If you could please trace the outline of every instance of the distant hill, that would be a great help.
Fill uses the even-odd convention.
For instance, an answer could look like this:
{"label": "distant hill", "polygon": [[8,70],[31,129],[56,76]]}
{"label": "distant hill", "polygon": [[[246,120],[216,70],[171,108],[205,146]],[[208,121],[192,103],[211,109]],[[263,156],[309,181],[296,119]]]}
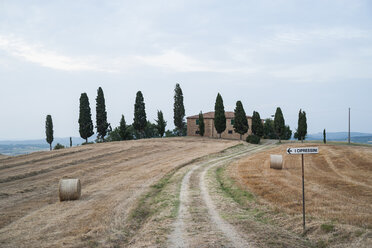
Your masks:
{"label": "distant hill", "polygon": [[[35,140],[24,140],[10,141],[12,140],[6,141],[0,141],[0,154],[9,155],[16,155],[25,154],[37,151],[48,150],[49,150],[49,145],[46,141],[45,139],[39,139]],[[68,137],[64,138],[55,138],[52,144],[54,146],[58,143],[59,143],[65,146],[69,146],[70,144],[70,139],[71,138]],[[72,142],[73,146],[79,145],[86,141],[84,140],[79,137],[72,137]],[[93,137],[88,140],[91,141],[95,139],[95,137]]]}
{"label": "distant hill", "polygon": [[33,152],[47,150],[49,150],[49,144],[0,144],[0,154],[5,155],[9,155],[13,156],[17,155],[26,154]]}
{"label": "distant hill", "polygon": [[[351,138],[351,142],[358,143],[363,143],[372,144],[372,134],[370,133],[350,132]],[[347,141],[348,139],[348,132],[327,132],[326,134],[327,140],[332,141]],[[310,134],[305,138],[308,140],[323,140],[323,133],[318,133],[314,134]]]}
{"label": "distant hill", "polygon": [[[45,144],[49,146],[45,139],[37,139],[33,140],[10,140],[0,141],[0,145],[43,145]],[[58,143],[62,144],[66,146],[69,146],[70,142],[70,138],[68,137],[64,137],[66,138],[54,138],[53,143],[54,145]],[[80,138],[81,137],[72,137],[72,142],[74,146],[81,143],[85,142],[85,140]],[[88,140],[91,141],[95,139],[95,137],[92,137]]]}

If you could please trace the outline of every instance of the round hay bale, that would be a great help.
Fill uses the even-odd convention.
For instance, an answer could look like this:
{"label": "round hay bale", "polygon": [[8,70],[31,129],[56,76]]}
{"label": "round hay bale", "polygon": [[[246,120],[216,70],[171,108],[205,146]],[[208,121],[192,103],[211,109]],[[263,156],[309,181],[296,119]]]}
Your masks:
{"label": "round hay bale", "polygon": [[60,201],[74,200],[78,200],[80,198],[81,194],[81,184],[79,179],[61,179],[59,182],[59,197]]}
{"label": "round hay bale", "polygon": [[283,162],[282,155],[270,155],[270,168],[277,169],[282,169],[283,165]]}

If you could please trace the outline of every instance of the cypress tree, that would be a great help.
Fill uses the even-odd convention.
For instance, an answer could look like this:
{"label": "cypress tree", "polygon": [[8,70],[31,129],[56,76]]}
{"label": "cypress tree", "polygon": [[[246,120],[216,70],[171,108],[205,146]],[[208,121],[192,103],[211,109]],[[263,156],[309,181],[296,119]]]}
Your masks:
{"label": "cypress tree", "polygon": [[264,126],[261,120],[260,116],[258,112],[254,111],[253,113],[252,120],[252,133],[257,136],[262,137],[264,133]]}
{"label": "cypress tree", "polygon": [[268,118],[269,119],[265,119],[264,126],[263,125],[263,130],[264,138],[269,139],[275,139],[276,137],[276,135],[274,129],[274,121],[272,119]]}
{"label": "cypress tree", "polygon": [[127,140],[129,139],[128,135],[129,136],[128,128],[126,124],[126,122],[124,116],[125,115],[122,115],[119,126],[119,135],[121,140]]}
{"label": "cypress tree", "polygon": [[165,132],[165,128],[167,123],[164,119],[162,111],[157,111],[157,114],[156,127],[160,136],[160,137],[164,137],[163,136]]}
{"label": "cypress tree", "polygon": [[281,139],[285,140],[289,140],[292,136],[292,131],[288,125],[285,125],[284,133],[282,134]]}
{"label": "cypress tree", "polygon": [[52,150],[52,143],[54,139],[53,134],[54,130],[53,132],[53,124],[51,115],[47,115],[46,118],[45,126],[46,132],[46,138],[47,144],[48,142],[50,146],[50,150]]}
{"label": "cypress tree", "polygon": [[147,123],[146,116],[144,99],[141,91],[138,91],[136,95],[136,98],[134,108],[134,113],[133,126],[135,130],[137,130],[144,138],[144,131],[146,127]]}
{"label": "cypress tree", "polygon": [[217,98],[216,96],[215,109],[214,124],[218,134],[219,134],[219,138],[221,138],[221,133],[225,131],[226,127],[226,118],[224,109],[223,100],[220,94],[218,92]]}
{"label": "cypress tree", "polygon": [[184,129],[185,125],[184,118],[185,114],[185,110],[183,100],[183,93],[181,88],[179,84],[177,83],[174,90],[175,94],[174,95],[174,124],[176,128],[179,132],[179,134],[184,134]]}
{"label": "cypress tree", "polygon": [[96,106],[96,123],[97,133],[98,139],[102,139],[103,142],[105,137],[108,131],[109,123],[107,123],[107,114],[106,110],[104,94],[102,89],[100,86],[97,91]]}
{"label": "cypress tree", "polygon": [[236,107],[234,111],[234,123],[233,128],[234,126],[234,131],[240,134],[240,140],[242,140],[242,135],[244,134],[248,131],[249,127],[245,111],[241,102],[242,101],[237,101],[236,103]]}
{"label": "cypress tree", "polygon": [[324,129],[323,132],[323,141],[325,145],[326,143],[326,129]]}
{"label": "cypress tree", "polygon": [[82,93],[80,98],[80,102],[79,121],[79,131],[81,138],[85,139],[87,144],[88,142],[88,138],[92,136],[94,134],[93,129],[93,125],[91,117],[91,111],[88,97],[86,93]]}
{"label": "cypress tree", "polygon": [[279,106],[276,110],[275,116],[274,119],[274,130],[279,140],[279,143],[281,143],[281,138],[283,135],[285,131],[285,123],[283,115],[281,110]]}
{"label": "cypress tree", "polygon": [[205,131],[205,127],[204,118],[202,112],[202,110],[199,114],[199,132],[200,136],[204,136]]}
{"label": "cypress tree", "polygon": [[298,127],[297,129],[296,136],[298,139],[299,141],[300,139],[302,143],[305,138],[306,138],[307,132],[307,125],[306,112],[300,109],[298,119]]}

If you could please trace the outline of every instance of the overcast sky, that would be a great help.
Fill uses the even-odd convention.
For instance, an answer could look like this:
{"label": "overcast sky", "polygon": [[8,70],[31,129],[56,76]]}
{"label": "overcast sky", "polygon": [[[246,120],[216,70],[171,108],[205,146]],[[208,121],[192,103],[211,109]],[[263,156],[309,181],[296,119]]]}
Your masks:
{"label": "overcast sky", "polygon": [[226,111],[233,111],[237,100],[241,100],[247,114],[251,115],[254,110],[259,112],[262,118],[270,117],[280,105],[286,122],[294,131],[297,126],[298,111],[301,107],[307,113],[309,133],[321,132],[325,128],[329,131],[347,131],[348,106],[352,108],[352,131],[372,132],[372,1],[329,0],[213,1],[202,0],[136,1],[32,1],[0,0],[0,140],[45,138],[45,116],[51,113],[54,124],[54,137],[78,136],[79,97],[82,92],[87,92],[95,124],[95,101],[98,86],[102,86],[105,96],[109,122],[114,127],[118,126],[121,114],[125,116],[127,123],[132,124],[136,91],[141,90],[144,96],[148,120],[154,122],[157,110],[162,110],[168,123],[167,128],[173,129],[173,99],[175,83],[180,84],[184,94],[184,102],[187,116],[214,110],[215,97],[219,91],[223,98]]}

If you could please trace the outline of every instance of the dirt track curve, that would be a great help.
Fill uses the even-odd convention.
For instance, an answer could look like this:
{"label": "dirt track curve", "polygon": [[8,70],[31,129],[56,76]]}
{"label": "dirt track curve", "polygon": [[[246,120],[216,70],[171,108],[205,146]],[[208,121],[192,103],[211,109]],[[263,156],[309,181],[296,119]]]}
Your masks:
{"label": "dirt track curve", "polygon": [[[178,215],[174,225],[174,229],[170,236],[168,242],[170,247],[196,247],[201,245],[207,247],[255,247],[252,241],[246,238],[243,238],[243,234],[236,230],[236,228],[222,218],[219,213],[215,204],[211,198],[206,180],[206,173],[213,168],[230,162],[243,156],[247,156],[254,153],[271,147],[272,141],[262,146],[243,146],[226,155],[195,165],[186,173],[182,180],[180,192],[180,205]],[[208,214],[202,218],[199,216],[201,212]]]}

